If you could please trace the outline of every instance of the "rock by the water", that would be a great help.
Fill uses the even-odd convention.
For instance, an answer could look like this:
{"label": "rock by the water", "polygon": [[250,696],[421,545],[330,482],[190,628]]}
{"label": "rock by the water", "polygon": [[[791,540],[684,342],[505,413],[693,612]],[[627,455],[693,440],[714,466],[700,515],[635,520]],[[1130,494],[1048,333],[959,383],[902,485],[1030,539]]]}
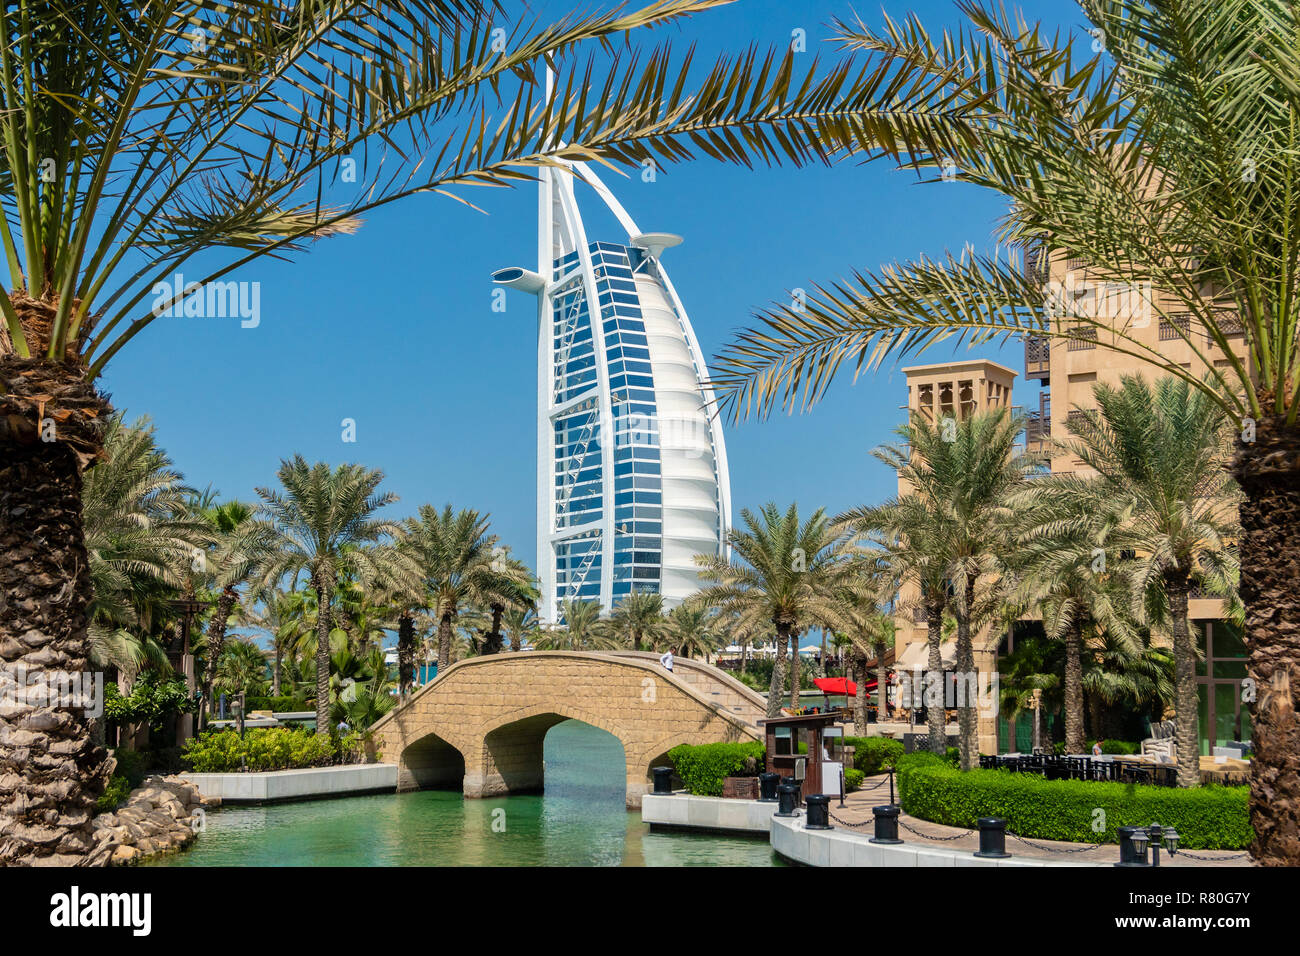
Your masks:
{"label": "rock by the water", "polygon": [[113,811],[102,814],[93,820],[95,848],[89,861],[92,866],[131,865],[148,856],[186,848],[195,838],[196,809],[212,803],[205,800],[195,785],[178,777],[155,776],[143,780],[142,786],[133,791],[122,806]]}

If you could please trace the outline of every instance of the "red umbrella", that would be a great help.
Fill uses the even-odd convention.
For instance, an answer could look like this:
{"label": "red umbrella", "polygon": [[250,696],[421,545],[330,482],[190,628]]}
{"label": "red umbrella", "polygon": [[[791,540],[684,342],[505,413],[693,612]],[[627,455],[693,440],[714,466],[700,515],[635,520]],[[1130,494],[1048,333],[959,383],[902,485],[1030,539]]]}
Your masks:
{"label": "red umbrella", "polygon": [[[849,681],[842,677],[834,678],[815,678],[813,684],[826,695],[857,695],[857,682]],[[866,683],[866,691],[873,691],[878,685],[877,680],[873,679]]]}
{"label": "red umbrella", "polygon": [[818,678],[813,681],[814,685],[825,694],[844,695],[857,695],[857,683],[846,680],[843,676],[835,678]]}

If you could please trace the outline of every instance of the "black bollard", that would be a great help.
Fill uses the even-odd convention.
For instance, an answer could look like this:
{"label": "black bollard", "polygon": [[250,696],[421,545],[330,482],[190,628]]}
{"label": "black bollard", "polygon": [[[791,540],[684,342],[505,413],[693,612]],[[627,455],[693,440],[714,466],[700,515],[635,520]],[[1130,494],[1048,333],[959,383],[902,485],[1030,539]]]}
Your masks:
{"label": "black bollard", "polygon": [[827,830],[834,828],[829,824],[829,800],[827,796],[820,794],[809,794],[806,799],[807,815],[804,829]]}
{"label": "black bollard", "polygon": [[760,789],[760,800],[764,802],[777,802],[777,788],[780,782],[780,775],[772,772],[764,772],[759,775]]}
{"label": "black bollard", "polygon": [[899,844],[903,842],[899,837],[898,820],[900,812],[900,807],[893,805],[880,805],[872,807],[875,820],[875,834],[869,842],[880,844]]}
{"label": "black bollard", "polygon": [[1143,829],[1141,827],[1119,827],[1117,831],[1120,851],[1120,861],[1114,866],[1135,868],[1151,866],[1147,861],[1146,842],[1139,844],[1132,839],[1133,834]]}
{"label": "black bollard", "polygon": [[1011,856],[1005,849],[1005,839],[1006,821],[1000,818],[992,817],[982,817],[978,819],[979,833],[979,850],[973,854],[977,858],[1006,858]]}
{"label": "black bollard", "polygon": [[653,771],[654,784],[653,793],[657,795],[672,795],[671,776],[672,778],[673,768],[662,766],[653,767]]}
{"label": "black bollard", "polygon": [[797,803],[797,788],[791,784],[783,784],[777,788],[779,797],[779,806],[775,816],[790,817],[794,816]]}

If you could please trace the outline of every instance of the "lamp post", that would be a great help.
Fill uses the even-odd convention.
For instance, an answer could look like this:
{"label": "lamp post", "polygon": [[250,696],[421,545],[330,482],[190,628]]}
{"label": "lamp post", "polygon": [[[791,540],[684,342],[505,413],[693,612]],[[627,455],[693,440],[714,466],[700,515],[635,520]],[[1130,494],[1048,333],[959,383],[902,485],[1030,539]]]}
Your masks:
{"label": "lamp post", "polygon": [[[1181,837],[1173,827],[1166,827],[1154,822],[1146,827],[1120,827],[1121,849],[1121,860],[1114,866],[1123,867],[1158,867],[1160,863],[1160,850],[1162,845],[1168,850],[1171,856],[1176,855]],[[1146,849],[1149,844],[1152,851],[1152,863],[1146,863]],[[1126,840],[1131,846],[1131,851],[1126,853],[1125,845]]]}

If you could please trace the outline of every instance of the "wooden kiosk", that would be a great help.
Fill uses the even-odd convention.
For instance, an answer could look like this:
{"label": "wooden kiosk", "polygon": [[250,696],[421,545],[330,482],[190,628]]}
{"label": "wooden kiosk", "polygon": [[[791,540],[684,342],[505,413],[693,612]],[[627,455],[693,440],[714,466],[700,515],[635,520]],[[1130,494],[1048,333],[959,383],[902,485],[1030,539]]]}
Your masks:
{"label": "wooden kiosk", "polygon": [[843,784],[843,730],[838,725],[845,716],[841,710],[828,712],[770,718],[758,721],[765,729],[766,770],[790,778],[800,785],[802,795],[821,794],[840,797]]}

